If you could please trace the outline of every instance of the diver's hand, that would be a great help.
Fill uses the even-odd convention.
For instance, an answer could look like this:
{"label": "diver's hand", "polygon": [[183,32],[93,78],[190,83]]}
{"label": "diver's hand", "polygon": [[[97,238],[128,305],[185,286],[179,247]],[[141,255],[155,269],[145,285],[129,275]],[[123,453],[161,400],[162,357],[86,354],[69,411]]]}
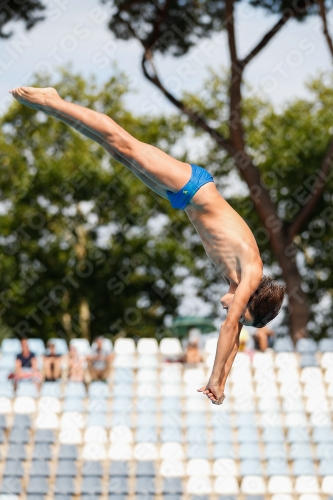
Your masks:
{"label": "diver's hand", "polygon": [[204,394],[210,399],[212,403],[218,405],[222,404],[225,398],[224,389],[219,383],[215,383],[209,381],[207,385],[198,389],[198,392],[202,392]]}

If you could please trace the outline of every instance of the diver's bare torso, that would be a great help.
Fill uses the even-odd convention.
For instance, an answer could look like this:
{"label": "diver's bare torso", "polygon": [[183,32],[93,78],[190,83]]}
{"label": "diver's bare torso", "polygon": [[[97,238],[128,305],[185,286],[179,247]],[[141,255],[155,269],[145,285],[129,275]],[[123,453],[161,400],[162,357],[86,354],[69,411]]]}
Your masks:
{"label": "diver's bare torso", "polygon": [[194,226],[200,237],[207,255],[229,284],[238,285],[241,279],[242,272],[249,266],[262,266],[259,250],[253,234],[248,226],[240,216],[226,201],[219,193],[214,183],[207,183],[198,190],[185,210],[190,220]]}

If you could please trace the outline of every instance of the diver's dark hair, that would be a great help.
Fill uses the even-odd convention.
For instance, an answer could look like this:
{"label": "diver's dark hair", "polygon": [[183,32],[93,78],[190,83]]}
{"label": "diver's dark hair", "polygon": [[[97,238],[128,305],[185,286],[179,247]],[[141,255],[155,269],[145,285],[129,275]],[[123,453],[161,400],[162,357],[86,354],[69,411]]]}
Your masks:
{"label": "diver's dark hair", "polygon": [[277,283],[272,277],[263,276],[258,288],[251,297],[248,303],[248,308],[253,318],[253,326],[261,328],[276,317],[280,310],[283,302],[286,287]]}

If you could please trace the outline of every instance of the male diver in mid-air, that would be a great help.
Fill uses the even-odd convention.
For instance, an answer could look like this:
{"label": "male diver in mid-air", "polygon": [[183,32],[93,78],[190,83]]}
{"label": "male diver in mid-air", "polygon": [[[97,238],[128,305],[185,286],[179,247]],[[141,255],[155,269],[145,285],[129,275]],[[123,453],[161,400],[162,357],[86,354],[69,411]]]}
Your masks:
{"label": "male diver in mid-air", "polygon": [[263,266],[255,239],[247,224],[219,193],[210,174],[199,166],[178,161],[155,147],[141,142],[133,137],[106,115],[63,100],[53,88],[40,89],[29,87],[20,87],[9,91],[17,101],[30,107],[41,111],[64,122],[98,143],[115,159],[120,162],[130,170],[150,188],[163,197],[169,200],[173,208],[184,210],[198,233],[208,256],[229,284],[229,291],[221,299],[221,304],[227,311],[227,316],[221,327],[213,369],[207,385],[199,389],[215,404],[222,404],[225,397],[224,392],[225,383],[238,350],[240,332],[243,325],[263,327],[277,315],[281,307],[284,295],[284,287],[276,283],[272,278],[263,276]]}

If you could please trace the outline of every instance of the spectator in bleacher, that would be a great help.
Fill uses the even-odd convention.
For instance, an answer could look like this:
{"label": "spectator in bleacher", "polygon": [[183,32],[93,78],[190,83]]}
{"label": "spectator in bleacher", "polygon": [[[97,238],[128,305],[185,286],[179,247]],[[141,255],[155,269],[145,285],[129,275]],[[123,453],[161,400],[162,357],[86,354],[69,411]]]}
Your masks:
{"label": "spectator in bleacher", "polygon": [[249,348],[250,339],[250,335],[248,331],[245,327],[243,327],[240,333],[239,338],[239,351],[242,352],[248,352]]}
{"label": "spectator in bleacher", "polygon": [[33,382],[39,387],[42,379],[40,371],[38,369],[37,361],[36,357],[34,353],[30,351],[27,338],[21,338],[21,353],[17,355],[16,360],[15,368],[15,372],[9,376],[13,379],[15,388],[17,387],[18,382],[24,380],[28,380]]}
{"label": "spectator in bleacher", "polygon": [[68,365],[68,380],[75,382],[84,382],[84,375],[85,361],[83,357],[79,355],[76,348],[71,344],[69,348]]}
{"label": "spectator in bleacher", "polygon": [[45,381],[53,382],[59,380],[61,373],[61,367],[62,357],[56,353],[56,348],[55,343],[50,339],[47,344],[48,350],[47,354],[44,357],[44,371]]}
{"label": "spectator in bleacher", "polygon": [[108,377],[110,370],[111,361],[113,357],[111,353],[105,350],[103,346],[104,336],[100,336],[95,339],[94,344],[92,348],[92,352],[87,358],[88,363],[88,367],[91,377],[92,381],[101,380],[106,381]]}
{"label": "spectator in bleacher", "polygon": [[199,345],[199,340],[197,339],[192,339],[194,340],[189,340],[184,355],[180,357],[177,361],[180,362],[185,363],[189,365],[196,365],[202,362],[203,360]]}
{"label": "spectator in bleacher", "polygon": [[265,327],[257,329],[254,335],[253,336],[255,347],[255,349],[264,352],[268,348],[272,348],[274,343],[274,333],[269,327],[265,326]]}
{"label": "spectator in bleacher", "polygon": [[186,350],[185,357],[185,363],[188,364],[194,365],[202,362],[203,360],[201,352],[199,346],[199,342],[196,338],[195,340],[189,342]]}

